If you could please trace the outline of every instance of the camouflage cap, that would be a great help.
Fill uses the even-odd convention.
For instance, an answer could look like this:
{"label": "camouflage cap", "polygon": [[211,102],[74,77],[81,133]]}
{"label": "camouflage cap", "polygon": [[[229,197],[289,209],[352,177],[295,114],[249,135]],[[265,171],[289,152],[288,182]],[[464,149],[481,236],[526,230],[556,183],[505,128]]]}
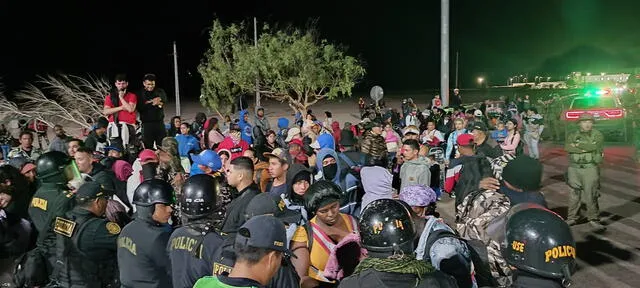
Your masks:
{"label": "camouflage cap", "polygon": [[594,121],[594,118],[592,114],[588,113],[584,113],[580,115],[578,120],[581,121]]}

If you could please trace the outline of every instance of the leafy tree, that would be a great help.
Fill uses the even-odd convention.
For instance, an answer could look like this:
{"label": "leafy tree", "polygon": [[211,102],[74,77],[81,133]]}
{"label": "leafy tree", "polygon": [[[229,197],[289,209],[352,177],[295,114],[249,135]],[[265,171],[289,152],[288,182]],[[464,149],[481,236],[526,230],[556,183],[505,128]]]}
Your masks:
{"label": "leafy tree", "polygon": [[308,107],[324,99],[334,99],[341,96],[350,96],[352,89],[360,78],[364,76],[365,71],[356,58],[346,55],[343,48],[318,39],[312,30],[304,31],[298,29],[274,30],[265,25],[258,41],[257,49],[247,35],[246,27],[242,24],[223,27],[218,21],[214,21],[210,37],[210,49],[206,52],[204,60],[199,69],[204,81],[202,88],[201,102],[206,107],[214,109],[233,103],[237,93],[255,93],[256,85],[255,80],[259,79],[259,91],[262,96],[285,102],[294,110],[304,113]]}

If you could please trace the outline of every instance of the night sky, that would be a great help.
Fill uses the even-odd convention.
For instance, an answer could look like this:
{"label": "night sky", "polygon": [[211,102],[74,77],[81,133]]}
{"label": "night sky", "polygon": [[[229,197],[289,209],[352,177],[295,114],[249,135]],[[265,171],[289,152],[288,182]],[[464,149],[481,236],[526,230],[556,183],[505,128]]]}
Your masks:
{"label": "night sky", "polygon": [[[253,16],[270,23],[290,23],[303,28],[312,19],[317,19],[321,37],[348,46],[349,53],[363,60],[367,69],[367,76],[360,85],[360,90],[377,84],[394,91],[437,88],[439,84],[440,1],[364,1],[360,0],[340,1],[196,1],[29,1],[1,0],[0,5],[0,76],[11,91],[38,74],[59,72],[77,74],[92,73],[111,77],[119,71],[126,71],[135,85],[145,72],[153,72],[160,76],[159,85],[173,90],[171,44],[174,39],[178,44],[182,90],[186,97],[195,97],[199,94],[197,66],[207,45],[207,28],[216,16],[225,22],[251,20]],[[638,15],[640,1],[622,0],[611,1],[577,0],[503,1],[451,0],[451,77],[453,86],[456,50],[460,53],[460,87],[473,87],[477,76],[483,76],[493,84],[505,83],[506,77],[518,73],[545,73],[553,77],[569,71],[615,72],[623,68],[639,66],[640,38],[636,32],[640,22]]]}

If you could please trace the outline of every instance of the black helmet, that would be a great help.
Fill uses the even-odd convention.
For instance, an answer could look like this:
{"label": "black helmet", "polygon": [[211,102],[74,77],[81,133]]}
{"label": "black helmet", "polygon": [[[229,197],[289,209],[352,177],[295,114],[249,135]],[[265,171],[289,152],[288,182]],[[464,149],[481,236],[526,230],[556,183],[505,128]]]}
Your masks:
{"label": "black helmet", "polygon": [[369,252],[388,253],[392,253],[398,251],[409,253],[413,251],[413,243],[416,233],[414,225],[409,208],[400,201],[392,199],[379,199],[368,204],[362,213],[359,223],[359,230],[362,244]]}
{"label": "black helmet", "polygon": [[213,212],[216,205],[216,196],[219,195],[219,189],[220,187],[217,179],[208,175],[202,174],[189,177],[184,184],[182,189],[181,206],[181,211],[187,218],[198,218],[208,215]]}
{"label": "black helmet", "polygon": [[320,180],[309,187],[308,191],[304,194],[305,208],[310,215],[315,215],[315,212],[320,208],[330,203],[341,200],[342,196],[341,188],[333,182],[325,180]]}
{"label": "black helmet", "polygon": [[58,176],[63,175],[64,169],[67,165],[71,163],[71,158],[62,152],[56,151],[52,151],[43,154],[37,159],[36,164],[36,172],[38,179],[44,182],[48,182],[47,179],[53,176]]}
{"label": "black helmet", "polygon": [[565,221],[555,213],[539,205],[530,203],[522,203],[511,208],[507,215],[506,230],[506,236],[502,251],[507,263],[519,269],[542,277],[560,279],[566,286],[570,281],[570,275],[575,267],[576,245],[569,227]]}
{"label": "black helmet", "polygon": [[175,202],[174,195],[174,190],[170,184],[165,181],[158,179],[151,179],[143,182],[137,187],[134,193],[133,200],[133,204],[141,206],[151,206],[158,203],[165,204],[172,204]]}

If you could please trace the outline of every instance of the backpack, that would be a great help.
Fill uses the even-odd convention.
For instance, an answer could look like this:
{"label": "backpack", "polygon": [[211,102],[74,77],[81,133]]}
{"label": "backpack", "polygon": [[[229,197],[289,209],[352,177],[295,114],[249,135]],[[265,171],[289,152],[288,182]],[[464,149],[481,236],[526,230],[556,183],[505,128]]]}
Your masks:
{"label": "backpack", "polygon": [[462,160],[462,168],[460,171],[460,177],[454,187],[454,190],[456,197],[455,205],[458,206],[471,191],[476,190],[480,182],[483,178],[491,175],[491,165],[485,157],[464,157]]}
{"label": "backpack", "polygon": [[492,275],[501,287],[510,285],[512,272],[501,253],[501,243],[504,236],[504,230],[505,216],[511,205],[508,197],[501,193],[491,190],[475,190],[470,193],[457,208],[456,217],[456,230],[460,236],[465,239],[470,246],[475,250],[482,261],[488,265]]}

